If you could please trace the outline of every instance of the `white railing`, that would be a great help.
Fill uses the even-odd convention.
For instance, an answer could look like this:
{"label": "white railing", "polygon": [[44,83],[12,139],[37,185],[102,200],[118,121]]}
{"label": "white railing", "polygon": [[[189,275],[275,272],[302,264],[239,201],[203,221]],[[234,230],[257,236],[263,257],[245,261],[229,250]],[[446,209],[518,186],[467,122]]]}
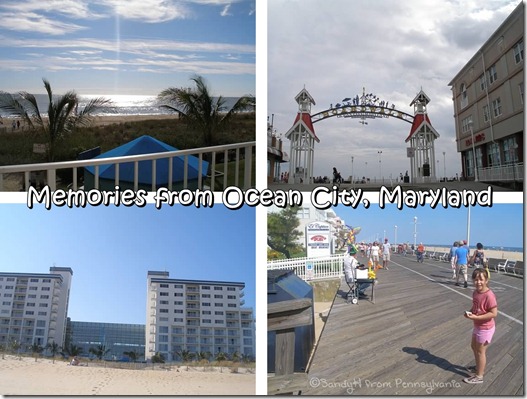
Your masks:
{"label": "white railing", "polygon": [[[126,163],[134,163],[134,191],[138,190],[139,161],[152,161],[152,179],[151,188],[154,192],[157,186],[156,179],[156,161],[162,159],[168,159],[168,189],[172,190],[173,165],[172,158],[179,157],[184,160],[183,181],[183,189],[188,188],[188,180],[189,156],[194,156],[199,159],[198,180],[198,188],[202,188],[205,179],[202,172],[208,173],[202,170],[203,154],[211,154],[209,164],[209,174],[206,181],[210,184],[209,190],[215,191],[216,178],[223,178],[223,188],[232,185],[246,189],[253,187],[252,177],[253,151],[255,147],[255,142],[249,142],[203,148],[118,157],[62,162],[4,166],[0,166],[0,191],[4,191],[4,174],[24,174],[22,191],[27,191],[30,186],[30,176],[32,172],[46,171],[47,184],[52,191],[57,189],[57,170],[71,169],[73,177],[71,187],[74,191],[79,189],[78,178],[78,169],[93,166],[95,171],[94,182],[94,188],[98,190],[100,182],[99,169],[105,165],[115,165],[115,175],[114,182],[115,186],[119,186],[119,165]],[[224,153],[223,170],[217,170],[216,155]],[[229,169],[228,153],[235,151],[235,162]],[[240,181],[240,171],[241,151],[245,162],[243,172],[243,181]],[[234,175],[233,179],[228,178]]]}
{"label": "white railing", "polygon": [[481,181],[523,181],[524,173],[524,167],[523,163],[515,163],[517,164],[504,165],[489,167],[482,168],[478,168],[478,179]]}
{"label": "white railing", "polygon": [[343,272],[343,266],[344,254],[338,254],[325,257],[309,258],[305,257],[288,259],[284,260],[269,261],[267,264],[267,270],[293,270],[296,275],[305,281],[329,278],[339,278],[344,275]]}

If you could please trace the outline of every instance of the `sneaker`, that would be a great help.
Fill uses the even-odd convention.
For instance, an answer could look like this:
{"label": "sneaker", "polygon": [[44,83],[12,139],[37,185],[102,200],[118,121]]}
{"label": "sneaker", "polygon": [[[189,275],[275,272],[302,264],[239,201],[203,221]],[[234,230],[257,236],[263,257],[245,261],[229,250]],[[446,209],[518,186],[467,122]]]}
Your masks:
{"label": "sneaker", "polygon": [[463,379],[464,382],[470,384],[476,384],[483,383],[483,379],[480,377],[476,375],[475,376],[469,377]]}
{"label": "sneaker", "polygon": [[468,283],[466,280],[464,283],[464,288],[467,288],[468,287]]}
{"label": "sneaker", "polygon": [[456,286],[460,286],[460,285],[457,281],[455,284]]}
{"label": "sneaker", "polygon": [[471,375],[471,376],[476,375],[476,367],[474,366],[467,366],[466,369]]}
{"label": "sneaker", "polygon": [[360,292],[359,293],[359,298],[367,298],[368,296],[367,294]]}

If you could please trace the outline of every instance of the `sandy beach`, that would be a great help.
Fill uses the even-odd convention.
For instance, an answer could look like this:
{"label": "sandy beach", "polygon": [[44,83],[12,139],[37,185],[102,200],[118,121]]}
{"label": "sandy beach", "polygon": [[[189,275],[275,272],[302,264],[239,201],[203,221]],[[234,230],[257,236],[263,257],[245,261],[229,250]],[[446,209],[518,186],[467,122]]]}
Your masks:
{"label": "sandy beach", "polygon": [[238,373],[234,373],[228,368],[223,368],[223,373],[218,369],[207,371],[198,371],[192,367],[187,371],[185,366],[174,366],[152,370],[150,366],[141,370],[111,368],[91,364],[87,366],[70,366],[67,362],[56,359],[54,365],[50,359],[39,359],[36,363],[34,358],[26,357],[19,359],[10,355],[6,355],[4,360],[0,358],[0,395],[7,395],[171,395],[255,395],[256,380],[254,370],[249,371],[240,368]]}

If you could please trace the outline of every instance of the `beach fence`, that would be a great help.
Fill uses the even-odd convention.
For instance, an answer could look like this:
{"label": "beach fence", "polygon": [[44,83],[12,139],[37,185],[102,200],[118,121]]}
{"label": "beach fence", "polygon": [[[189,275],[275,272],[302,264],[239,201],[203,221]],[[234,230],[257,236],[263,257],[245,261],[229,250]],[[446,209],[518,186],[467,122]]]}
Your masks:
{"label": "beach fence", "polygon": [[[28,191],[29,187],[34,183],[30,177],[44,173],[45,183],[52,191],[56,190],[58,185],[65,183],[57,178],[57,172],[66,170],[72,173],[71,183],[62,188],[70,188],[74,190],[84,189],[79,181],[79,171],[87,167],[94,167],[94,188],[99,190],[101,181],[100,172],[101,168],[109,165],[115,167],[114,186],[120,186],[119,170],[120,165],[133,163],[134,173],[133,188],[136,192],[139,187],[139,162],[151,161],[152,176],[151,183],[152,192],[160,185],[156,181],[156,167],[159,160],[168,160],[168,189],[172,191],[173,159],[177,157],[183,160],[183,179],[182,186],[177,189],[189,189],[189,157],[193,156],[199,159],[198,188],[217,190],[219,185],[223,189],[229,186],[234,186],[244,189],[254,187],[253,171],[256,141],[193,149],[162,152],[157,153],[73,161],[4,166],[0,166],[0,191]],[[6,176],[18,175],[22,176],[22,187],[13,190],[6,186]],[[201,166],[205,157],[209,159],[209,173],[206,177],[202,176]],[[217,162],[218,157],[222,159],[222,163]]]}
{"label": "beach fence", "polygon": [[281,270],[285,269],[294,270],[294,272],[297,276],[305,281],[334,278],[340,278],[344,275],[343,270],[343,266],[344,254],[336,254],[331,256],[319,257],[302,257],[282,260],[268,261],[267,266],[267,270]]}

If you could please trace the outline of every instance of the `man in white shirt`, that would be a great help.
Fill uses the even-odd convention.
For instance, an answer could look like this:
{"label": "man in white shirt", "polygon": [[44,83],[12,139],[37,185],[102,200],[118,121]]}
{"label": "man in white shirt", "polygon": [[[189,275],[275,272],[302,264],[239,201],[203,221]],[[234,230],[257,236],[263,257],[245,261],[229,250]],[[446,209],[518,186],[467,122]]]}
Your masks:
{"label": "man in white shirt", "polygon": [[389,270],[388,265],[389,260],[390,262],[391,246],[388,241],[388,238],[385,238],[385,241],[383,245],[382,246],[383,264],[383,268],[386,270]]}

